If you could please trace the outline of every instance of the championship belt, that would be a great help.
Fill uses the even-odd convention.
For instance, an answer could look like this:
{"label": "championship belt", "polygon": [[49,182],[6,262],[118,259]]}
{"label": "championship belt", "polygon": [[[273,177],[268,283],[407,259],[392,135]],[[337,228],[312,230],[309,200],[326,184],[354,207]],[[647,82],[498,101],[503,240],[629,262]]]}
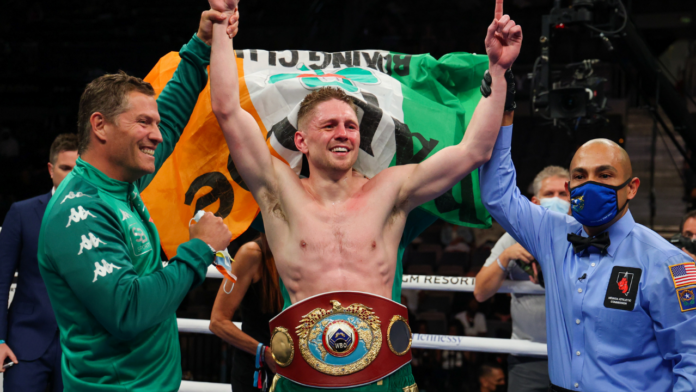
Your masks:
{"label": "championship belt", "polygon": [[354,387],[375,382],[386,377],[411,361],[411,335],[406,307],[381,296],[360,292],[343,291],[322,294],[311,297],[294,304],[270,320],[271,338],[271,351],[277,364],[277,374],[301,385],[320,388],[331,388]]}

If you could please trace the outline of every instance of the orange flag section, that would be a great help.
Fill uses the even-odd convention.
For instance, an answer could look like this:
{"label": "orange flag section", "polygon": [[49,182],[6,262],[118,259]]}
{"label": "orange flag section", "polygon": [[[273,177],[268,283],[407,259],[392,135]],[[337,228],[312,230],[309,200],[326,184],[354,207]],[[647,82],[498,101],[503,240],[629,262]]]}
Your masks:
{"label": "orange flag section", "polygon": [[[190,119],[171,156],[166,160],[153,180],[141,195],[158,229],[163,249],[169,258],[175,256],[178,245],[189,240],[188,223],[197,210],[201,209],[215,213],[223,218],[235,238],[244,232],[256,216],[259,210],[252,194],[234,181],[228,167],[229,151],[220,127],[211,109],[210,94],[210,83],[208,83],[200,95]],[[172,52],[162,58],[145,78],[159,94],[173,75],[180,61],[178,53]],[[265,137],[266,131],[251,101],[248,90],[243,78],[242,60],[238,59],[241,104],[243,108],[255,117]],[[235,167],[230,164],[233,172]]]}

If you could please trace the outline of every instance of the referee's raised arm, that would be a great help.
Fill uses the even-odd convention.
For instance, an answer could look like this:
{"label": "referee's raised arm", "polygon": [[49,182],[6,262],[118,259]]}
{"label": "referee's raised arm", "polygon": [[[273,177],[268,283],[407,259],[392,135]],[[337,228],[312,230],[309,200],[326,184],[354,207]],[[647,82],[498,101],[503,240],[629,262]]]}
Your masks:
{"label": "referee's raised arm", "polygon": [[[542,226],[553,227],[564,224],[565,218],[560,215],[550,216],[546,209],[535,204],[521,194],[516,184],[516,172],[511,157],[511,146],[514,111],[506,111],[503,118],[503,123],[490,160],[480,168],[480,181],[482,201],[493,218],[517,241],[542,263],[550,257],[542,257],[539,240],[542,232]],[[546,233],[546,238],[551,234]],[[551,222],[547,222],[550,218]]]}

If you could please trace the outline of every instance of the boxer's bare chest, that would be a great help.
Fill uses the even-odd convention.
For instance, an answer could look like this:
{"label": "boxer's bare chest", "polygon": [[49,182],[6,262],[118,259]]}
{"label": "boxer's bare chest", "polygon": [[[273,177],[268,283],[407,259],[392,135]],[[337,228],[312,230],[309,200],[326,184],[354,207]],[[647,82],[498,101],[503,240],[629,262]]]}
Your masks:
{"label": "boxer's bare chest", "polygon": [[395,270],[398,245],[405,221],[405,213],[395,208],[396,193],[386,184],[373,184],[376,186],[362,186],[350,197],[340,202],[326,202],[318,199],[304,189],[296,188],[289,198],[287,193],[283,195],[281,210],[263,218],[269,240],[281,278],[286,286],[293,302],[321,293],[340,290],[362,291],[390,297]]}

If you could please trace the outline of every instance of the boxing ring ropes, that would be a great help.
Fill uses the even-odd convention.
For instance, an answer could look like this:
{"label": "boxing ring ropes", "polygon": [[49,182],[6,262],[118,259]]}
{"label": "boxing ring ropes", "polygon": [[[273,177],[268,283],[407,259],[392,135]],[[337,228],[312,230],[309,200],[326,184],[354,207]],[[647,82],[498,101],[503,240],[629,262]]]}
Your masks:
{"label": "boxing ring ropes", "polygon": [[[458,351],[470,351],[524,355],[547,356],[547,345],[521,340],[425,334],[413,334],[412,340],[412,348],[421,349],[434,349]],[[402,289],[409,290],[449,291],[454,292],[473,292],[475,278],[469,277],[410,275],[403,275]],[[230,384],[188,381],[182,381],[179,392],[230,392]],[[498,291],[500,293],[531,294],[544,294],[544,290],[539,286],[527,281],[512,281],[506,280]],[[209,329],[210,320],[182,319],[177,319],[179,332],[207,334],[213,334]],[[221,279],[222,275],[211,265],[207,273],[207,278],[214,278]],[[235,323],[240,329],[242,323]]]}

